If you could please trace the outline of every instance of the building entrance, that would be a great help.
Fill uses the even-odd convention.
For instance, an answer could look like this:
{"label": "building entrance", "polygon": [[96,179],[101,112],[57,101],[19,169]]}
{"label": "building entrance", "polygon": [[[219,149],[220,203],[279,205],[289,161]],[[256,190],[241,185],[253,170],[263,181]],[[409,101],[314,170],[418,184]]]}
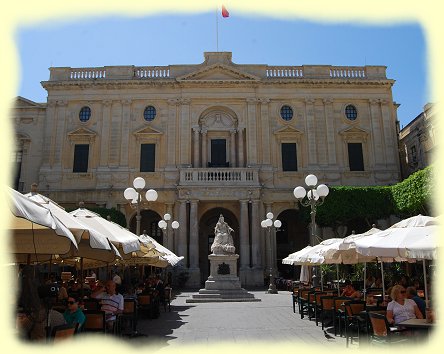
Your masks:
{"label": "building entrance", "polygon": [[[162,230],[158,227],[158,223],[161,219],[161,216],[154,211],[150,210],[141,210],[141,225],[140,230],[142,234],[145,229],[147,234],[152,237],[161,244],[163,244],[163,239]],[[136,233],[136,214],[131,219],[129,225],[129,230],[134,233]]]}

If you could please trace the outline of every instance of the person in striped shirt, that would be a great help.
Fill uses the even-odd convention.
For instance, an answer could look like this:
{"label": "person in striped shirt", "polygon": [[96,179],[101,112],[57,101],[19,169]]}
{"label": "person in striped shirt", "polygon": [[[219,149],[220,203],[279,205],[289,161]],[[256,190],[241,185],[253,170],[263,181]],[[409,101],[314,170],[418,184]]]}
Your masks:
{"label": "person in striped shirt", "polygon": [[113,280],[108,280],[105,285],[105,289],[102,287],[95,290],[91,295],[92,298],[101,299],[101,310],[105,312],[105,316],[108,330],[112,331],[114,324],[116,320],[116,315],[123,312],[124,306],[124,299],[122,295],[116,292],[116,284]]}

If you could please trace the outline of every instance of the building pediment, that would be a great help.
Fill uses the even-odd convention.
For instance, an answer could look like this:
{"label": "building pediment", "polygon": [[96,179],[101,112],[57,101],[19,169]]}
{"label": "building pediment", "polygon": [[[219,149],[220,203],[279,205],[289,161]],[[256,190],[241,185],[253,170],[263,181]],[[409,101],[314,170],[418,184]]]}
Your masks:
{"label": "building pediment", "polygon": [[83,127],[82,127],[70,132],[68,132],[68,139],[72,141],[79,141],[90,142],[94,140],[97,135],[97,133],[93,131]]}
{"label": "building pediment", "polygon": [[344,139],[349,140],[354,140],[352,139],[359,140],[366,140],[369,134],[370,133],[365,130],[357,127],[353,127],[346,129],[339,132],[339,133]]}
{"label": "building pediment", "polygon": [[132,133],[134,135],[139,138],[143,137],[154,136],[162,135],[164,133],[160,131],[151,127],[145,127],[143,128],[138,130]]}
{"label": "building pediment", "polygon": [[291,126],[286,126],[284,127],[279,129],[274,132],[275,135],[280,136],[298,135],[298,136],[303,134],[303,132]]}
{"label": "building pediment", "polygon": [[176,79],[179,81],[255,81],[260,80],[260,78],[245,72],[237,70],[233,67],[223,64],[218,63],[179,77]]}
{"label": "building pediment", "polygon": [[43,108],[42,104],[40,104],[25,98],[18,95],[15,101],[15,108]]}

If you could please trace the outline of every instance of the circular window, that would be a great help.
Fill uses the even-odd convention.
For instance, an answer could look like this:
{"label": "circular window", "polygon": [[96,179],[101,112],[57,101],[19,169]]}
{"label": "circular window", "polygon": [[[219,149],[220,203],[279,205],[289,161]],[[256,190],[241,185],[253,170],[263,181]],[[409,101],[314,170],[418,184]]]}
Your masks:
{"label": "circular window", "polygon": [[156,116],[156,111],[155,107],[151,106],[147,106],[144,111],[144,119],[147,121],[153,121]]}
{"label": "circular window", "polygon": [[79,118],[81,122],[86,122],[90,119],[91,115],[91,109],[89,107],[85,106],[86,107],[82,107],[79,113]]}
{"label": "circular window", "polygon": [[287,105],[285,105],[281,107],[280,114],[282,118],[283,119],[287,121],[291,120],[293,117],[293,111],[291,107]]}
{"label": "circular window", "polygon": [[357,116],[357,110],[355,106],[351,105],[347,105],[345,109],[345,114],[347,118],[348,119],[354,121],[352,120],[356,120]]}

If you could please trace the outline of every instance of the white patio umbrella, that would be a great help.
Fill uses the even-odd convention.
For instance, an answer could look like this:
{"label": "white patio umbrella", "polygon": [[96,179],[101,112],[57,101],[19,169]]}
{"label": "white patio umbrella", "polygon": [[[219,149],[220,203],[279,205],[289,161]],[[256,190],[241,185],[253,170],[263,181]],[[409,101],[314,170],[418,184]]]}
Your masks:
{"label": "white patio umbrella", "polygon": [[144,232],[139,238],[142,243],[146,245],[151,244],[154,246],[155,250],[159,252],[162,259],[167,261],[171,266],[174,266],[182,260],[185,258],[182,256],[178,256],[170,250],[156,241],[156,240],[145,233]]}
{"label": "white patio umbrella", "polygon": [[[356,248],[357,252],[367,256],[374,256],[382,259],[387,258],[406,260],[423,260],[423,266],[425,271],[425,262],[424,257],[427,252],[429,256],[433,256],[433,251],[429,252],[433,247],[433,243],[438,230],[438,222],[434,217],[420,215],[405,219],[393,225],[389,228],[374,234],[369,237],[360,239],[355,241]],[[426,276],[424,273],[424,278],[426,294],[426,302],[428,302]],[[435,252],[437,247],[435,243]]]}
{"label": "white patio umbrella", "polygon": [[124,254],[140,251],[140,242],[138,237],[130,231],[111,221],[104,219],[100,215],[81,207],[69,213],[69,214],[73,216],[84,225],[86,225],[90,230],[94,230],[103,235],[118,248],[121,247]]}
{"label": "white patio umbrella", "polygon": [[[298,256],[308,251],[313,247],[309,245],[302,249],[298,251],[293,253],[282,259],[282,263],[284,264],[291,265],[296,265],[298,264],[294,263]],[[310,271],[309,267],[306,265],[301,265],[301,268],[299,281],[303,283],[309,283],[311,278]]]}
{"label": "white patio umbrella", "polygon": [[29,261],[31,255],[50,255],[68,252],[72,247],[77,248],[77,242],[71,231],[47,209],[7,186],[4,190],[5,197],[10,211],[13,216],[11,222],[7,227],[11,232],[11,244],[12,248],[11,252],[17,255],[26,255]]}
{"label": "white patio umbrella", "polygon": [[419,240],[425,239],[437,233],[438,229],[438,222],[432,217],[419,215],[403,220],[393,225],[387,229],[376,233],[368,237],[362,238],[355,241],[356,251],[361,254],[368,256],[373,256],[381,258],[391,258],[395,259],[404,258],[419,259],[414,257],[409,257],[407,250],[413,245],[418,244]]}
{"label": "white patio umbrella", "polygon": [[60,258],[64,259],[69,258],[79,258],[77,257],[100,261],[107,263],[113,262],[117,258],[122,258],[116,247],[110,243],[106,236],[84,224],[78,219],[71,215],[55,202],[45,196],[44,196],[33,191],[24,196],[38,203],[52,212],[74,235],[78,244],[78,249],[71,249],[68,253],[60,254]]}

